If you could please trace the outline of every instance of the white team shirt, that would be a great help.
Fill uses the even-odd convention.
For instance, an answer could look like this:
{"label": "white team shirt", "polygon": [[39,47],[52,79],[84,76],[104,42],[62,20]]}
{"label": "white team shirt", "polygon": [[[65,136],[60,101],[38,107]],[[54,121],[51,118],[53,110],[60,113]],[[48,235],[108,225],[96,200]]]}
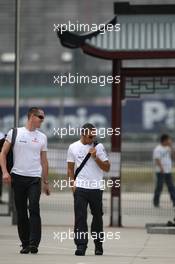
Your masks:
{"label": "white team shirt", "polygon": [[159,145],[154,149],[153,154],[153,159],[155,164],[155,168],[156,172],[160,172],[160,167],[156,165],[155,160],[155,159],[159,159],[163,167],[164,173],[171,173],[172,169],[172,163],[171,152],[171,148],[168,146],[162,146],[161,144]]}
{"label": "white team shirt", "polygon": [[[104,174],[103,170],[99,168],[95,161],[91,156],[77,176],[76,181],[75,183],[76,187],[80,187],[88,189],[102,189],[104,188],[103,183],[103,178]],[[80,165],[89,151],[89,149],[93,147],[93,143],[92,145],[87,144],[85,145],[79,140],[70,145],[68,149],[67,158],[67,162],[74,162],[75,164],[75,169],[80,166]],[[104,148],[103,144],[100,143],[95,147],[97,151],[96,154],[97,158],[98,157],[103,161],[107,161],[108,157]]]}
{"label": "white team shirt", "polygon": [[0,134],[0,139],[4,138],[4,135],[1,131]]}
{"label": "white team shirt", "polygon": [[[42,172],[41,161],[40,155],[41,151],[47,151],[47,137],[41,132],[37,130],[31,131],[30,131],[25,127],[21,127],[17,129],[17,135],[13,151],[13,158],[14,164],[12,168],[11,172],[22,176],[41,177]],[[12,128],[8,133],[6,139],[7,141],[11,143],[12,137]]]}

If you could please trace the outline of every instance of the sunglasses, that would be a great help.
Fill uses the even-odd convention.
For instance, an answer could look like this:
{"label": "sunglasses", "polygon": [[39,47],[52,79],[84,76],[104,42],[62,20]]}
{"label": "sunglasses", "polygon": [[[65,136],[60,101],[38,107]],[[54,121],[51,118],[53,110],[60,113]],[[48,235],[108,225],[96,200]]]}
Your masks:
{"label": "sunglasses", "polygon": [[37,117],[42,120],[44,120],[44,116],[42,115],[34,115]]}

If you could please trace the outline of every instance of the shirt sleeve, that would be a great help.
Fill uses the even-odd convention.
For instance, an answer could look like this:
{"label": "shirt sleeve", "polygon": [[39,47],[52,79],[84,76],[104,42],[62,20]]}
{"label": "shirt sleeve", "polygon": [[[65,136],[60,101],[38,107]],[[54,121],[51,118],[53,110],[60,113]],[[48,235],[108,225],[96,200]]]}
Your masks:
{"label": "shirt sleeve", "polygon": [[75,162],[75,157],[70,146],[69,146],[67,154],[67,162]]}
{"label": "shirt sleeve", "polygon": [[12,141],[12,128],[7,134],[6,139],[10,144]]}
{"label": "shirt sleeve", "polygon": [[96,154],[99,158],[100,159],[103,161],[108,161],[109,160],[108,157],[107,153],[103,145],[103,143],[102,145],[101,143],[97,145],[96,150],[97,148],[97,153]]}
{"label": "shirt sleeve", "polygon": [[161,159],[161,151],[157,149],[155,149],[153,153],[153,157],[154,161],[156,159]]}
{"label": "shirt sleeve", "polygon": [[1,131],[0,133],[0,141],[3,137],[4,139],[4,135]]}
{"label": "shirt sleeve", "polygon": [[43,143],[41,151],[47,151],[48,150],[47,145],[47,138],[44,134],[44,143]]}

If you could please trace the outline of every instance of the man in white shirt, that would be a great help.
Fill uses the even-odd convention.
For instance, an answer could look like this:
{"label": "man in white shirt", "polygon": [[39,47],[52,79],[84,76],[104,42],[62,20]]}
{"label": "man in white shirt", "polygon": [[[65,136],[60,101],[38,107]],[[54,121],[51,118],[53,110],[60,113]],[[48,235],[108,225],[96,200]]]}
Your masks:
{"label": "man in white shirt", "polygon": [[[5,143],[4,143],[1,154],[1,164],[3,175],[3,179],[5,183],[11,183],[14,191],[14,196],[17,213],[18,225],[18,231],[19,237],[22,243],[22,248],[20,252],[22,254],[33,253],[37,253],[41,237],[41,223],[39,202],[41,191],[41,177],[42,175],[44,186],[44,191],[48,196],[50,193],[48,182],[48,172],[47,149],[47,139],[45,135],[38,130],[44,120],[44,112],[41,108],[33,107],[28,110],[28,119],[25,127],[17,128],[17,134],[13,150],[13,166],[9,175],[6,165],[6,158],[10,148],[12,140],[12,129],[8,132]],[[29,218],[28,215],[28,201],[29,203]]]}
{"label": "man in white shirt", "polygon": [[[102,144],[98,144],[95,148],[93,143],[95,138],[94,131],[95,127],[91,123],[86,123],[82,128],[82,132],[80,140],[75,142],[69,146],[67,157],[68,169],[68,176],[71,180],[72,184],[72,188],[74,195],[74,209],[75,215],[74,236],[74,241],[77,247],[74,255],[84,255],[87,247],[88,239],[87,214],[87,208],[88,204],[89,204],[93,217],[91,225],[91,234],[94,240],[95,246],[95,255],[103,255],[102,239],[103,240],[102,233],[103,235],[103,222],[102,217],[103,213],[102,206],[102,190],[101,185],[104,171],[108,172],[110,168],[110,164],[106,153]],[[88,152],[91,156],[77,176],[75,181],[74,176],[75,168],[79,167],[82,162],[86,156]]]}
{"label": "man in white shirt", "polygon": [[153,160],[155,165],[156,179],[156,184],[153,201],[155,207],[159,207],[160,197],[161,192],[162,192],[164,180],[166,182],[171,199],[173,203],[173,206],[175,206],[175,188],[173,184],[172,173],[172,157],[174,154],[174,152],[172,148],[172,141],[169,135],[163,134],[160,139],[160,144],[154,149],[153,154]]}
{"label": "man in white shirt", "polygon": [[4,134],[0,131],[0,139],[4,138]]}

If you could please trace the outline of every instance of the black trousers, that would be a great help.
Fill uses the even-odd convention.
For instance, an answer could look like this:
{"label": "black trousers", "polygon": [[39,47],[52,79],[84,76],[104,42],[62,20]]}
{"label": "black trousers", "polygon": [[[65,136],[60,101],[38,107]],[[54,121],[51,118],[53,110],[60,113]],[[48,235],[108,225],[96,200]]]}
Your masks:
{"label": "black trousers", "polygon": [[103,222],[102,215],[103,217],[102,202],[102,197],[103,191],[98,189],[94,189],[96,190],[81,188],[77,187],[74,194],[74,211],[75,215],[74,236],[74,241],[76,245],[87,245],[88,241],[88,237],[87,214],[87,208],[88,204],[89,204],[92,216],[93,216],[91,226],[91,235],[94,240],[95,244],[103,241]]}
{"label": "black trousers", "polygon": [[173,206],[175,206],[175,188],[173,183],[172,174],[170,173],[156,173],[156,186],[155,188],[153,202],[155,206],[157,206],[159,205],[160,197],[163,187],[164,182],[166,183],[171,199],[173,203]]}
{"label": "black trousers", "polygon": [[[14,191],[14,196],[15,204],[17,212],[17,224],[19,237],[22,243],[23,248],[24,247],[29,245],[33,245],[37,247],[38,247],[39,244],[41,239],[41,227],[40,208],[39,203],[41,191],[41,179],[38,177],[30,177],[13,174],[12,175],[12,187]],[[28,213],[28,209],[29,211],[29,216]]]}

